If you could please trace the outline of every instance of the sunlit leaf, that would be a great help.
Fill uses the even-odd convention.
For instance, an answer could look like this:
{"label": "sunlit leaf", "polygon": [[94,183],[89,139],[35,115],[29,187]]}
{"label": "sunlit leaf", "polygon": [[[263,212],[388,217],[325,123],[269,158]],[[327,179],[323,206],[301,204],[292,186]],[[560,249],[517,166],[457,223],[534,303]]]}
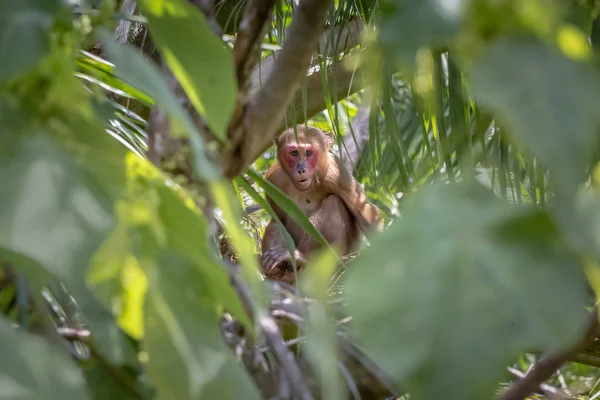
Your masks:
{"label": "sunlit leaf", "polygon": [[236,84],[233,60],[230,50],[211,30],[206,18],[198,8],[184,0],[139,0],[138,4],[143,14],[148,20],[148,26],[154,42],[193,104],[215,134],[222,139],[226,139],[226,129],[236,103]]}
{"label": "sunlit leaf", "polygon": [[[204,296],[210,297],[214,308],[225,308],[249,327],[249,321],[238,297],[230,284],[226,269],[218,263],[209,242],[206,220],[190,199],[180,192],[176,191],[159,171],[146,160],[130,155],[127,160],[128,185],[126,195],[118,205],[118,224],[100,250],[89,273],[86,277],[106,305],[116,302],[121,305],[119,316],[121,325],[130,334],[136,338],[147,331],[139,325],[147,295],[146,285],[151,285],[146,281],[148,272],[143,265],[162,251],[168,251],[192,262],[205,285],[204,289],[208,291]],[[188,284],[194,287],[199,283],[189,280]]]}
{"label": "sunlit leaf", "polygon": [[346,294],[356,338],[367,348],[369,354],[415,399],[476,399],[491,398],[508,365],[523,351],[554,351],[571,345],[583,335],[587,312],[584,308],[588,299],[587,284],[577,259],[557,242],[560,237],[549,216],[545,212],[510,206],[479,185],[441,185],[421,192],[406,200],[403,217],[383,234],[372,240],[372,244],[346,273]]}
{"label": "sunlit leaf", "polygon": [[0,380],[1,384],[0,399],[5,400],[21,399],[26,400],[51,399],[78,400],[90,399],[81,372],[73,362],[66,354],[59,351],[60,347],[54,347],[42,338],[20,331],[13,327],[5,319],[0,319],[0,369]]}
{"label": "sunlit leaf", "polygon": [[56,16],[61,9],[63,4],[60,0],[0,0],[0,61],[0,83],[9,80],[26,73],[34,67],[49,52],[50,38],[49,34]]}
{"label": "sunlit leaf", "polygon": [[566,194],[575,190],[582,181],[597,141],[597,130],[600,119],[600,78],[591,66],[574,61],[534,39],[498,39],[478,57],[471,73],[472,87],[476,96],[495,113],[501,123],[505,124],[518,142],[534,153],[553,174],[559,189]]}

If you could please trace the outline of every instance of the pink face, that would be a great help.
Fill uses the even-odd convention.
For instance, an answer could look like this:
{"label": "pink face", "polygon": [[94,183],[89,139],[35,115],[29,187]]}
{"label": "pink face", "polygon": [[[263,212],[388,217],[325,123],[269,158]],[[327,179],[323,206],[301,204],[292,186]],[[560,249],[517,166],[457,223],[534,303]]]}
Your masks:
{"label": "pink face", "polygon": [[283,161],[296,187],[302,190],[306,189],[311,185],[318,159],[318,149],[311,144],[298,144],[293,142],[286,145],[282,150]]}

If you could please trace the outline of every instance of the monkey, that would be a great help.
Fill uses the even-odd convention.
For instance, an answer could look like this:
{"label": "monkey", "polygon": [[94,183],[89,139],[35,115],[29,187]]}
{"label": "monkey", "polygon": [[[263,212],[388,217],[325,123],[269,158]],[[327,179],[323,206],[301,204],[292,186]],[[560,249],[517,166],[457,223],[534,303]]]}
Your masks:
{"label": "monkey", "polygon": [[[276,160],[265,174],[265,179],[281,190],[297,204],[330,245],[334,246],[343,256],[355,251],[360,241],[361,235],[383,230],[383,222],[378,209],[368,201],[361,186],[335,154],[331,151],[334,141],[333,135],[311,126],[296,125],[298,141],[292,128],[287,128],[275,141],[277,155]],[[293,284],[294,276],[291,272],[291,253],[285,248],[283,237],[279,231],[276,220],[272,220],[266,227],[261,246],[260,264],[267,279],[278,280]],[[320,246],[294,221],[281,210],[270,198],[266,199],[294,241],[296,249],[294,254],[299,272],[306,265],[307,260]]]}

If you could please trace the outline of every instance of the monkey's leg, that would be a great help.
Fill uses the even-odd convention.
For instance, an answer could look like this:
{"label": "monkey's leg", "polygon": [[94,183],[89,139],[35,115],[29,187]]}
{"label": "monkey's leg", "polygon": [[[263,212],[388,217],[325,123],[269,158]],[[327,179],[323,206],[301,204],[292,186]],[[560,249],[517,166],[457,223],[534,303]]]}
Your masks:
{"label": "monkey's leg", "polygon": [[[340,197],[336,195],[330,195],[322,201],[321,205],[312,215],[310,219],[313,224],[322,234],[329,244],[336,247],[344,255],[352,251],[358,242],[359,236],[359,232],[354,218]],[[320,246],[306,234],[305,234],[296,247],[304,254],[310,254]]]}

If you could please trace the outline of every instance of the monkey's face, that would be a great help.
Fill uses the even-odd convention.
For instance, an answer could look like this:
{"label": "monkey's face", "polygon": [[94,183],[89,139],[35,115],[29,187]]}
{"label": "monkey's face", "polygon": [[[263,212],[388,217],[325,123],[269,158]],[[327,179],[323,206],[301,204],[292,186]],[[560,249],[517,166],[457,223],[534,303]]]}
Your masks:
{"label": "monkey's face", "polygon": [[282,162],[295,187],[301,190],[309,188],[313,182],[319,154],[317,147],[310,143],[287,143],[280,151],[281,158],[283,158]]}

